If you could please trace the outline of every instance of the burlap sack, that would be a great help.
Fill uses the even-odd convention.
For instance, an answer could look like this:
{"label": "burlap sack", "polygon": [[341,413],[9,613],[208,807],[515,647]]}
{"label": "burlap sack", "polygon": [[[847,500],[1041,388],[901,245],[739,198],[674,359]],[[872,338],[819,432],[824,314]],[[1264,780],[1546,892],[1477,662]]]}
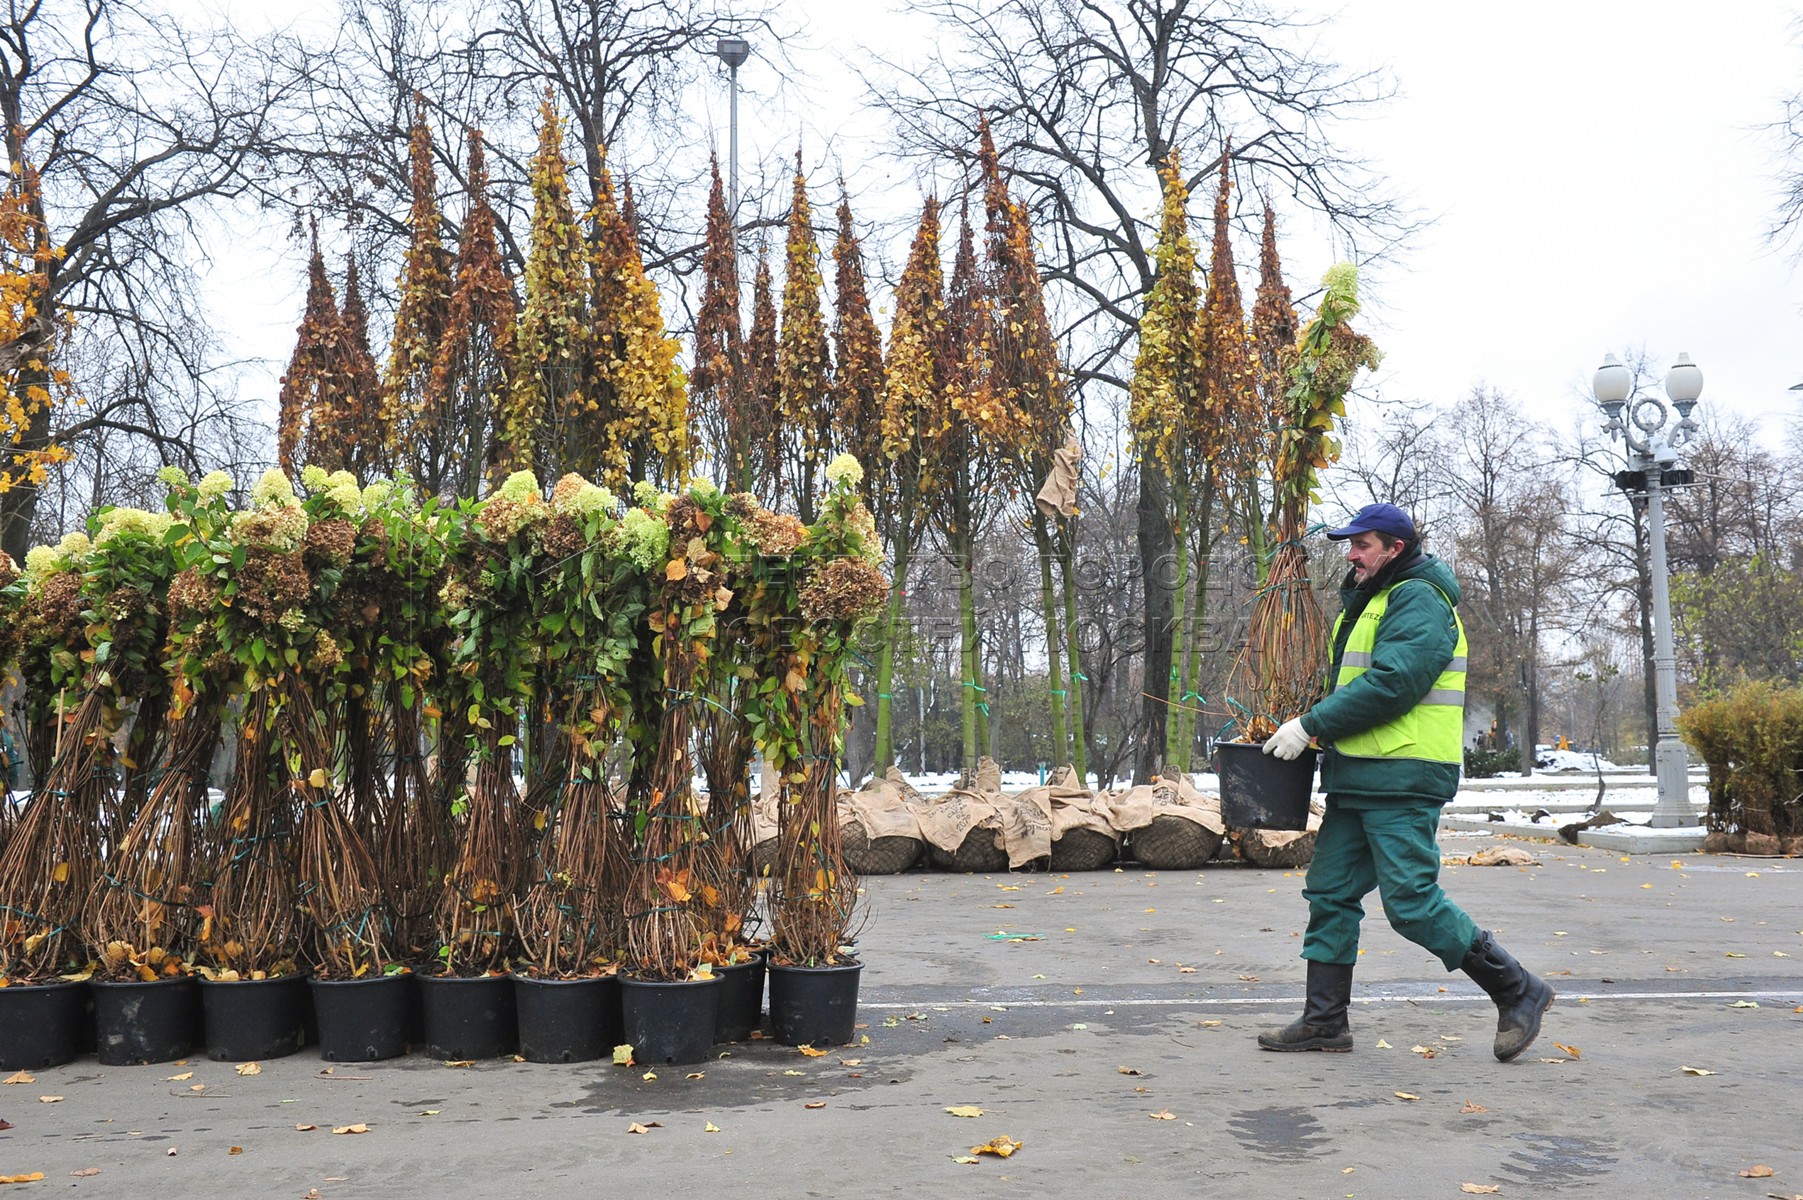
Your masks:
{"label": "burlap sack", "polygon": [[926,847],[911,801],[918,801],[918,793],[908,784],[897,768],[891,766],[885,776],[859,790],[839,793],[842,850],[849,868],[859,875],[892,874],[906,870],[918,860]]}
{"label": "burlap sack", "polygon": [[1120,836],[1113,827],[1106,802],[1085,787],[1072,766],[1066,765],[1053,773],[1041,790],[1050,804],[1051,834],[1050,870],[1063,872],[1095,870],[1112,863],[1118,854]]}
{"label": "burlap sack", "polygon": [[1324,812],[1321,802],[1317,800],[1311,802],[1307,831],[1289,831],[1250,829],[1241,831],[1239,845],[1242,857],[1253,865],[1266,868],[1294,868],[1306,866],[1312,859],[1316,838]]}
{"label": "burlap sack", "polygon": [[912,806],[933,863],[943,868],[964,871],[989,871],[1007,869],[1009,858],[1005,841],[999,766],[986,757],[980,760],[975,779],[936,798],[925,799]]}

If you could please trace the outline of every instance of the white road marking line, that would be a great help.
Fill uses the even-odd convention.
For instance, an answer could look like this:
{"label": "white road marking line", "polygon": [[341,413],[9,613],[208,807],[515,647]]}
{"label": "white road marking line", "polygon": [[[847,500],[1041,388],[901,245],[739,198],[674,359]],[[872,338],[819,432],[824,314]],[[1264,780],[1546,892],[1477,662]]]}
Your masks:
{"label": "white road marking line", "polygon": [[[1148,998],[1109,1000],[1074,999],[1068,1000],[1011,1000],[1003,999],[901,1002],[891,1001],[860,1001],[858,1008],[876,1010],[948,1011],[952,1009],[1079,1008],[1107,1009],[1137,1007],[1196,1007],[1294,1005],[1294,995],[1267,997],[1177,998],[1170,999]],[[1743,999],[1803,995],[1803,983],[1796,988],[1731,991],[1684,991],[1587,993],[1560,992],[1560,1001],[1592,1001]],[[1354,997],[1352,1003],[1366,1005],[1408,1003],[1492,1003],[1487,994],[1436,993],[1430,994]]]}

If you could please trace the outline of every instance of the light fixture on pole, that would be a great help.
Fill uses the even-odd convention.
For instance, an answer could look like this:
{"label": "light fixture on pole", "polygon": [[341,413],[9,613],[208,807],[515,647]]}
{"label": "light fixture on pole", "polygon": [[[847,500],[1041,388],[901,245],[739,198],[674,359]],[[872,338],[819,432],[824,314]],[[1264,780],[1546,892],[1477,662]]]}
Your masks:
{"label": "light fixture on pole", "polygon": [[751,46],[748,40],[740,37],[724,37],[717,40],[716,54],[728,66],[730,74],[729,165],[731,211],[735,230],[737,221],[739,197],[738,168],[738,69],[750,56]]}
{"label": "light fixture on pole", "polygon": [[1681,353],[1663,381],[1668,402],[1651,395],[1635,398],[1632,374],[1610,353],[1593,376],[1593,394],[1608,420],[1604,431],[1623,440],[1631,468],[1615,476],[1616,484],[1636,499],[1644,498],[1648,523],[1649,568],[1653,607],[1656,732],[1654,755],[1657,801],[1649,824],[1656,829],[1697,825],[1697,817],[1689,801],[1686,752],[1676,730],[1677,702],[1663,498],[1665,491],[1691,482],[1690,472],[1677,469],[1678,452],[1699,430],[1690,417],[1702,391],[1703,374],[1686,353]]}

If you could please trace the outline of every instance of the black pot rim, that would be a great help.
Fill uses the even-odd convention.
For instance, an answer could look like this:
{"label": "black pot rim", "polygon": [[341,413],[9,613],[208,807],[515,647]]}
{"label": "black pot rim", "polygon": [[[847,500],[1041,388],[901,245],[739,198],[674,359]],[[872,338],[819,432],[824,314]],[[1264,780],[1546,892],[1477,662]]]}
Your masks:
{"label": "black pot rim", "polygon": [[436,974],[415,971],[412,976],[422,983],[453,985],[458,984],[468,985],[477,984],[510,985],[515,977],[510,974],[467,976]]}
{"label": "black pot rim", "polygon": [[536,985],[554,986],[559,985],[603,984],[619,979],[614,975],[600,975],[571,977],[533,976],[515,972],[511,977],[515,982]]}
{"label": "black pot rim", "polygon": [[51,981],[29,982],[14,982],[0,990],[0,998],[10,992],[48,992],[63,989],[81,988],[92,980],[67,980],[59,978]]}
{"label": "black pot rim", "polygon": [[722,977],[716,974],[711,974],[707,979],[665,980],[643,979],[623,972],[618,978],[622,984],[638,987],[676,987],[692,985],[704,986],[719,983]]}
{"label": "black pot rim", "polygon": [[288,985],[307,982],[312,978],[311,972],[301,971],[266,978],[259,980],[252,979],[224,980],[209,979],[202,975],[193,976],[204,986],[222,986],[235,987],[241,985]]}
{"label": "black pot rim", "polygon": [[308,982],[313,987],[355,987],[390,984],[412,978],[412,971],[403,971],[395,974],[369,975],[361,978],[349,979],[309,975]]}
{"label": "black pot rim", "polygon": [[817,973],[830,973],[860,970],[864,964],[861,960],[853,960],[848,962],[823,965],[787,964],[779,964],[773,961],[768,963],[768,969],[772,971],[787,971]]}
{"label": "black pot rim", "polygon": [[154,980],[110,980],[94,978],[87,981],[88,985],[97,988],[148,988],[176,984],[198,982],[201,977],[190,973],[180,975],[165,977]]}

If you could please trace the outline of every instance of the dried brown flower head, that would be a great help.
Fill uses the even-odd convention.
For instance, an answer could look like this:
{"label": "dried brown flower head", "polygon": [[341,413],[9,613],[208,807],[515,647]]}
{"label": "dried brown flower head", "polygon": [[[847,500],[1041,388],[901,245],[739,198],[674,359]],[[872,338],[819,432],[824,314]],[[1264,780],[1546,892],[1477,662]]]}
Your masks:
{"label": "dried brown flower head", "polygon": [[286,611],[299,605],[307,598],[311,588],[311,576],[299,552],[281,553],[255,547],[247,554],[244,569],[238,574],[238,590],[234,606],[244,619],[254,623],[275,625]]}
{"label": "dried brown flower head", "polygon": [[774,556],[786,556],[795,552],[807,538],[807,528],[795,515],[772,513],[761,509],[745,519],[745,525],[751,539],[763,554]]}
{"label": "dried brown flower head", "polygon": [[191,567],[176,575],[170,582],[167,592],[167,605],[171,619],[179,624],[190,617],[206,615],[212,611],[217,601],[217,589],[198,567]]}
{"label": "dried brown flower head", "polygon": [[802,615],[812,621],[854,621],[878,610],[887,599],[889,584],[880,569],[862,558],[844,557],[830,560],[813,572],[800,588],[799,598]]}
{"label": "dried brown flower head", "polygon": [[329,566],[342,567],[350,562],[356,543],[356,529],[349,521],[342,518],[332,518],[312,524],[305,536],[304,548],[307,564],[316,567]]}
{"label": "dried brown flower head", "polygon": [[[567,515],[557,515],[549,522],[543,535],[542,548],[545,555],[554,562],[580,553],[587,546],[581,525],[572,517]],[[565,476],[566,480],[572,478],[580,479],[580,476]]]}

